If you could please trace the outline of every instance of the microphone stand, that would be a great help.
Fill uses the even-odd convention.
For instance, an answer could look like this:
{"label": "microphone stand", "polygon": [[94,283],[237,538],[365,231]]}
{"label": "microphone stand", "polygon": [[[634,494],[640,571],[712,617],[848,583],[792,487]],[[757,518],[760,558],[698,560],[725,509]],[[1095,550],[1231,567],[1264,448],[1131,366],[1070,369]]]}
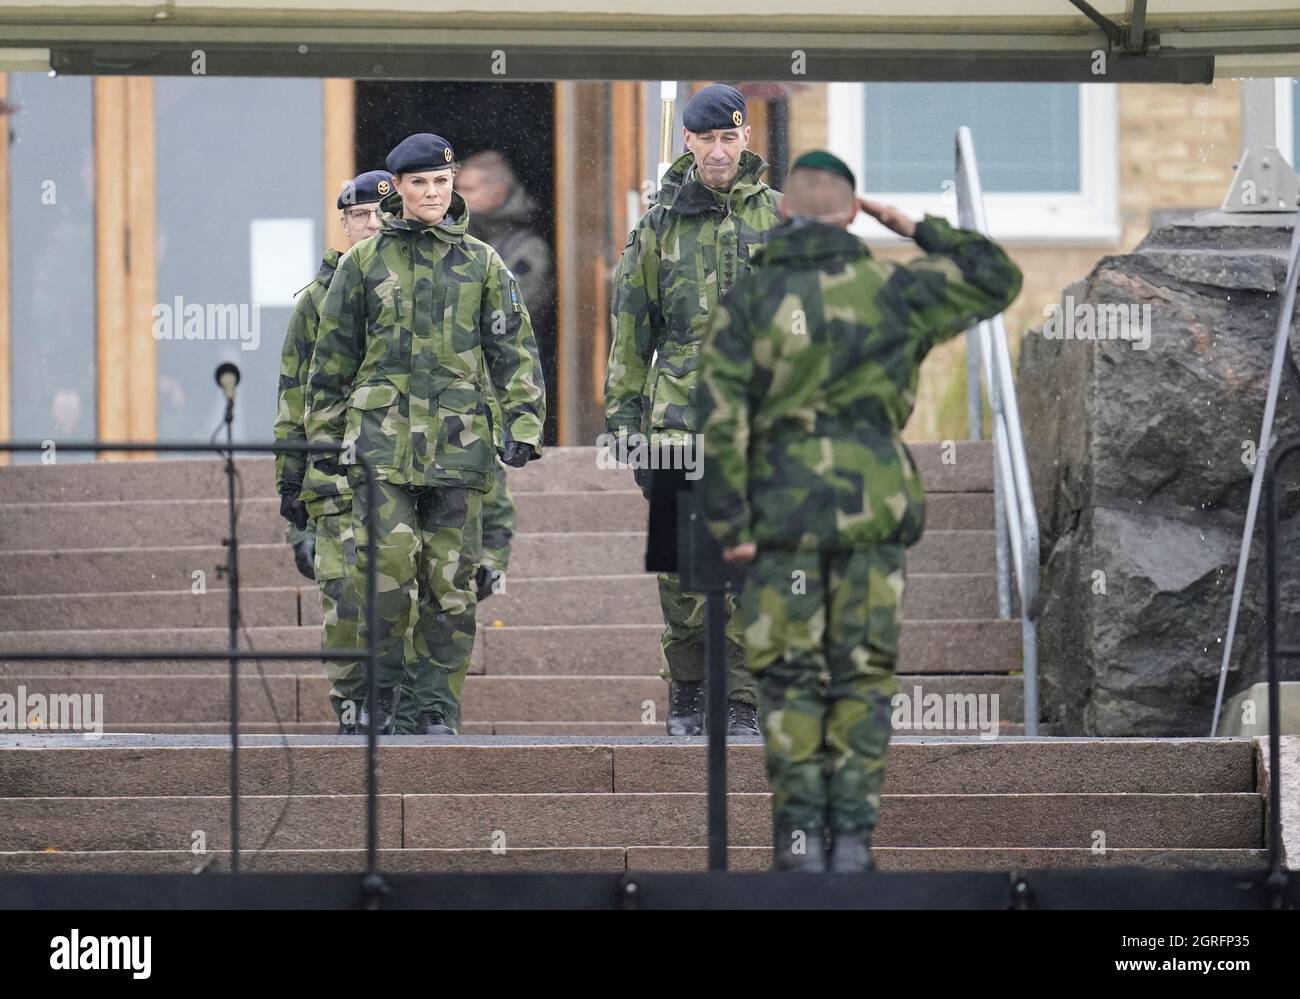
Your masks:
{"label": "microphone stand", "polygon": [[240,870],[239,763],[239,664],[233,653],[237,653],[240,617],[234,457],[233,446],[233,423],[234,401],[233,390],[227,399],[224,418],[228,449],[226,453],[225,471],[227,480],[229,525],[230,535],[224,542],[229,551],[225,568],[228,579],[228,646],[232,655],[229,661],[229,704],[231,749],[230,768],[230,826],[231,874],[238,875]]}

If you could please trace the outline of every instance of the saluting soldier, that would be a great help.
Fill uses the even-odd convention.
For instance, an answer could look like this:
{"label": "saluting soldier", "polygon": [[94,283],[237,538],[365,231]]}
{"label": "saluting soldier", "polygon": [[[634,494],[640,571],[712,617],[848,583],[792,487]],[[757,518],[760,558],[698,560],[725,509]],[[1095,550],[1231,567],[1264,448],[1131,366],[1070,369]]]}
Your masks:
{"label": "saluting soldier", "polygon": [[[905,549],[922,536],[925,492],[900,434],[913,408],[920,364],[933,347],[1005,309],[1019,292],[1022,274],[1001,248],[987,238],[929,215],[919,224],[887,206],[856,197],[854,175],[840,159],[818,150],[798,157],[788,178],[782,212],[789,217],[755,255],[754,268],[717,311],[702,349],[699,403],[703,442],[702,495],[709,527],[730,563],[750,565],[741,604],[748,668],[761,679],[761,715],[773,801],[774,865],[779,869],[852,872],[871,868],[871,836],[879,813],[901,621]],[[847,228],[860,209],[918,245],[927,255],[906,265],[879,262]]]}

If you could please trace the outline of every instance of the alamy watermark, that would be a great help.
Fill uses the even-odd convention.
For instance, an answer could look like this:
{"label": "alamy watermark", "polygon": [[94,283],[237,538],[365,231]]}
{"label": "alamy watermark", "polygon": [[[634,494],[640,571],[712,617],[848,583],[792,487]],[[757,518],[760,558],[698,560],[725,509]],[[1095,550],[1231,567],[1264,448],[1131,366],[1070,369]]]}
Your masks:
{"label": "alamy watermark", "polygon": [[152,332],[155,339],[171,341],[238,340],[242,350],[256,350],[260,345],[260,305],[244,303],[186,303],[182,296],[175,296],[173,303],[157,303],[152,308],[153,323]]}
{"label": "alamy watermark", "polygon": [[1042,328],[1043,335],[1050,340],[1121,340],[1131,342],[1133,350],[1146,350],[1150,348],[1152,305],[1148,304],[1096,304],[1085,302],[1076,305],[1073,296],[1066,294],[1063,305],[1054,303],[1044,307],[1043,314],[1047,319]]}
{"label": "alamy watermark", "polygon": [[686,479],[694,481],[702,477],[702,454],[699,435],[690,435],[684,438],[662,437],[651,438],[639,433],[622,434],[622,448],[618,447],[620,435],[606,432],[597,437],[597,468],[604,469],[664,470],[684,470]]}
{"label": "alamy watermark", "polygon": [[148,979],[151,974],[151,936],[116,936],[82,935],[79,929],[73,928],[67,936],[59,935],[50,940],[51,953],[49,963],[51,970],[83,971],[88,970],[115,971],[130,971],[134,980]]}
{"label": "alamy watermark", "polygon": [[27,686],[19,684],[15,693],[0,693],[0,731],[80,731],[86,740],[98,740],[104,733],[103,693],[53,693],[48,695],[29,692]]}
{"label": "alamy watermark", "polygon": [[926,693],[920,685],[914,685],[910,694],[901,691],[893,696],[891,725],[894,731],[977,731],[980,739],[991,740],[998,736],[1000,724],[999,695],[950,692],[941,694],[933,691]]}

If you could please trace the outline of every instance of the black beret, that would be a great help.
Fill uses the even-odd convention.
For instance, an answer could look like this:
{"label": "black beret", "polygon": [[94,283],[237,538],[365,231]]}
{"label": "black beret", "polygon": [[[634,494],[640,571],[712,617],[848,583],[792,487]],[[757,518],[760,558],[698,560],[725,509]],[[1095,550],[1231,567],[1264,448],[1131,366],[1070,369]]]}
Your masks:
{"label": "black beret", "polygon": [[454,162],[454,154],[449,143],[440,136],[428,133],[417,133],[406,138],[391,151],[386,159],[386,167],[394,174],[428,171],[451,167]]}
{"label": "black beret", "polygon": [[374,170],[359,175],[345,184],[337,200],[337,207],[342,210],[350,206],[378,202],[392,191],[394,176],[385,170]]}
{"label": "black beret", "polygon": [[812,150],[800,155],[791,166],[791,170],[804,169],[815,169],[825,171],[839,176],[847,180],[856,191],[856,181],[853,172],[840,158],[824,150]]}
{"label": "black beret", "polygon": [[713,84],[705,87],[690,98],[683,111],[683,124],[689,131],[697,133],[717,129],[731,129],[747,123],[747,107],[745,99],[737,89],[725,84]]}

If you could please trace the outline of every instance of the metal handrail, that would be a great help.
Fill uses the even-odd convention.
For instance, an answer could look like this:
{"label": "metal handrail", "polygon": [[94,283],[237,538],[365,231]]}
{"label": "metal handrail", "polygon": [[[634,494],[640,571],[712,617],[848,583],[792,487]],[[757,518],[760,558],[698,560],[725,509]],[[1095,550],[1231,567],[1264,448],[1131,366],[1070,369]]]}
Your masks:
{"label": "metal handrail", "polygon": [[[1022,624],[1024,735],[1037,736],[1039,715],[1036,613],[1039,581],[1039,527],[1002,314],[979,323],[968,332],[968,383],[971,389],[968,407],[971,439],[982,439],[981,370],[991,412],[994,450],[995,515],[999,616],[1007,620],[1012,615],[1009,560],[1013,564],[1018,591]],[[959,226],[988,235],[976,158],[969,127],[961,126],[956,135],[956,190]]]}

